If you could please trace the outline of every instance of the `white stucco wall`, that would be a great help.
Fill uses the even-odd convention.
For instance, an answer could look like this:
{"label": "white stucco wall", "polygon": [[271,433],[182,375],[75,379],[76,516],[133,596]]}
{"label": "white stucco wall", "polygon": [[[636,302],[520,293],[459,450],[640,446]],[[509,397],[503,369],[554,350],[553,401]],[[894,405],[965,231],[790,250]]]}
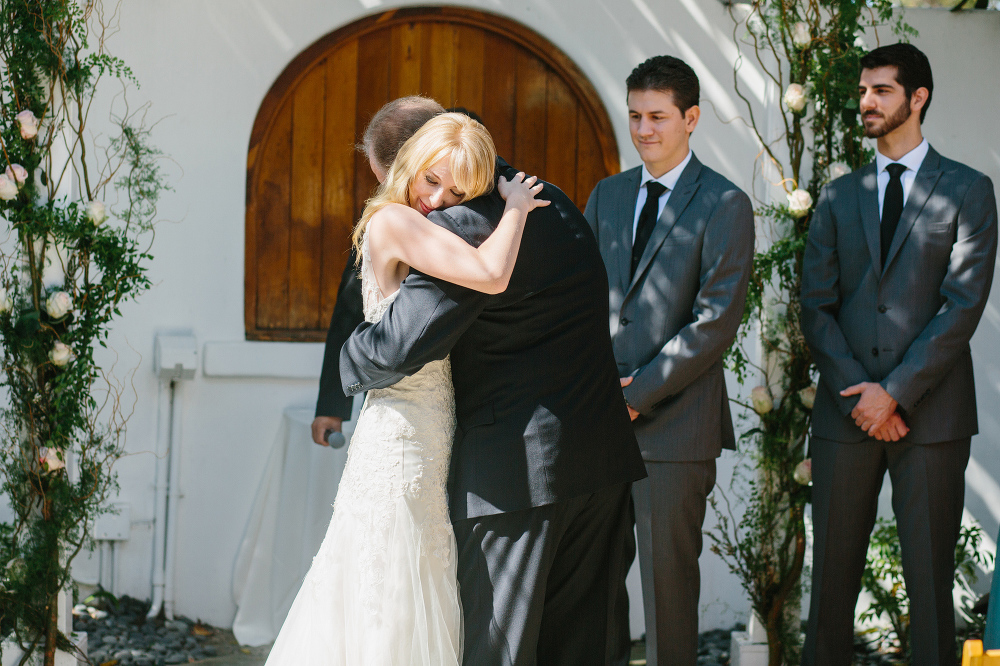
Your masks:
{"label": "white stucco wall", "polygon": [[[244,218],[246,152],[252,123],[268,88],[286,65],[313,41],[361,16],[414,2],[319,0],[176,0],[166,3],[132,2],[121,5],[121,30],[110,45],[132,68],[143,87],[131,95],[132,105],[151,101],[150,118],[162,118],[152,138],[173,160],[165,166],[175,190],[163,198],[151,275],[156,286],[137,303],[123,308],[124,318],[112,336],[121,367],[138,365],[134,380],[138,403],[128,431],[128,456],[119,463],[120,500],[131,505],[132,537],[120,547],[117,592],[149,598],[158,385],[152,370],[153,337],[159,330],[190,329],[210,356],[228,342],[227,377],[199,375],[181,388],[179,406],[183,409],[181,487],[178,521],[177,612],[223,626],[231,624],[235,610],[230,591],[232,566],[258,482],[285,406],[314,404],[322,349],[319,345],[238,345],[243,340]],[[670,53],[686,59],[701,76],[703,117],[692,143],[700,158],[747,190],[757,148],[746,127],[732,119],[743,109],[732,91],[732,28],[724,7],[714,0],[482,0],[456,3],[505,15],[536,29],[569,55],[592,81],[610,113],[626,169],[639,163],[628,137],[624,80],[635,64],[654,54]],[[982,169],[1000,183],[1000,132],[993,112],[1000,104],[995,74],[1000,68],[996,37],[1000,32],[1000,13],[966,15],[916,10],[911,16],[937,74],[938,90],[925,130],[940,152]],[[1000,524],[1000,417],[1000,295],[995,295],[975,341],[982,435],[976,438],[970,476],[969,507],[993,536]],[[728,625],[746,616],[746,598],[723,563],[706,552],[702,578],[703,629]],[[290,378],[238,377],[262,365],[290,368]],[[763,80],[748,67],[742,81],[762,100]],[[719,484],[727,486],[735,457],[727,455],[719,463]]]}

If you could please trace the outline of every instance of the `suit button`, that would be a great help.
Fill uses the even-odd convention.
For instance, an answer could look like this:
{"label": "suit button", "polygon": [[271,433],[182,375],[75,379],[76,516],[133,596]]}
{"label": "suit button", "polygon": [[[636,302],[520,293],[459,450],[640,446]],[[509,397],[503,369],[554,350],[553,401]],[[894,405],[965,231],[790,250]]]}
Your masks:
{"label": "suit button", "polygon": [[883,304],[878,306],[878,312],[883,314],[887,312],[888,308],[887,306]]}
{"label": "suit button", "polygon": [[878,351],[877,347],[873,347],[871,351],[872,355],[874,356],[878,356]]}
{"label": "suit button", "polygon": [[629,319],[624,316],[620,318],[620,323],[622,326],[626,326],[630,323]]}

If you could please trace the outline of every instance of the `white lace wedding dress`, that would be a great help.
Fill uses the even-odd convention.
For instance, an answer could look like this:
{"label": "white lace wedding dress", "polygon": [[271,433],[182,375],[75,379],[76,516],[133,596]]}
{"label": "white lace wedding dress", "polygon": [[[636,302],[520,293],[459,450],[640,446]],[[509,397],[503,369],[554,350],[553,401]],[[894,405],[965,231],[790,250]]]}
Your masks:
{"label": "white lace wedding dress", "polygon": [[[267,666],[457,666],[462,660],[462,617],[456,575],[456,542],[448,515],[446,485],[455,421],[454,397],[449,360],[433,362],[389,388],[369,391],[350,443],[347,460],[327,534],[305,578],[267,660]],[[366,238],[363,247],[362,285],[365,316],[371,323],[379,321],[396,295],[383,299],[371,270]]]}

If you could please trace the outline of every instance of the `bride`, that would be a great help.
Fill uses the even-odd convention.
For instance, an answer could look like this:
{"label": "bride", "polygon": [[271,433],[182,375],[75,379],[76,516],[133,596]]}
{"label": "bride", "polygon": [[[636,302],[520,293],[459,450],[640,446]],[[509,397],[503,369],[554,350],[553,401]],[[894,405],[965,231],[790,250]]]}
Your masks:
{"label": "bride", "polygon": [[[462,618],[456,574],[456,542],[448,516],[446,485],[455,420],[450,365],[447,359],[426,364],[420,371],[390,387],[370,391],[354,432],[328,531],[268,657],[267,666],[458,666],[462,657]],[[515,263],[527,212],[548,202],[534,198],[542,186],[522,173],[509,182],[500,177],[497,187],[507,206],[496,230],[478,249],[426,219],[426,214],[488,193],[492,188],[496,151],[484,126],[462,114],[446,113],[431,119],[403,145],[383,184],[369,202],[352,236],[360,258],[365,317],[373,322],[380,320],[410,269],[487,294],[505,290]]]}

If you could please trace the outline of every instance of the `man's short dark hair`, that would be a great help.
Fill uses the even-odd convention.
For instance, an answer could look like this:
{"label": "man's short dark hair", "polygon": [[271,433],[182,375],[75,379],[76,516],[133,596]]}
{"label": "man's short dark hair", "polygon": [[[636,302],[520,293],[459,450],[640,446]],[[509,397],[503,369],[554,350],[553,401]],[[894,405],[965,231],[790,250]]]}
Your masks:
{"label": "man's short dark hair", "polygon": [[408,139],[429,120],[444,111],[443,107],[435,100],[425,97],[415,95],[400,98],[391,101],[379,109],[369,122],[358,149],[374,159],[387,173],[392,165],[399,150]]}
{"label": "man's short dark hair", "polygon": [[626,79],[627,92],[649,90],[672,94],[675,105],[684,113],[693,106],[698,105],[700,97],[700,84],[697,76],[691,67],[681,59],[667,55],[653,56],[637,66]]}
{"label": "man's short dark hair", "polygon": [[861,58],[860,63],[862,69],[872,69],[889,66],[895,67],[897,71],[896,81],[903,87],[908,100],[912,98],[913,93],[919,88],[926,88],[928,92],[927,99],[921,110],[920,118],[921,124],[930,105],[933,91],[933,80],[930,64],[925,54],[912,44],[904,43],[897,43],[874,49]]}

